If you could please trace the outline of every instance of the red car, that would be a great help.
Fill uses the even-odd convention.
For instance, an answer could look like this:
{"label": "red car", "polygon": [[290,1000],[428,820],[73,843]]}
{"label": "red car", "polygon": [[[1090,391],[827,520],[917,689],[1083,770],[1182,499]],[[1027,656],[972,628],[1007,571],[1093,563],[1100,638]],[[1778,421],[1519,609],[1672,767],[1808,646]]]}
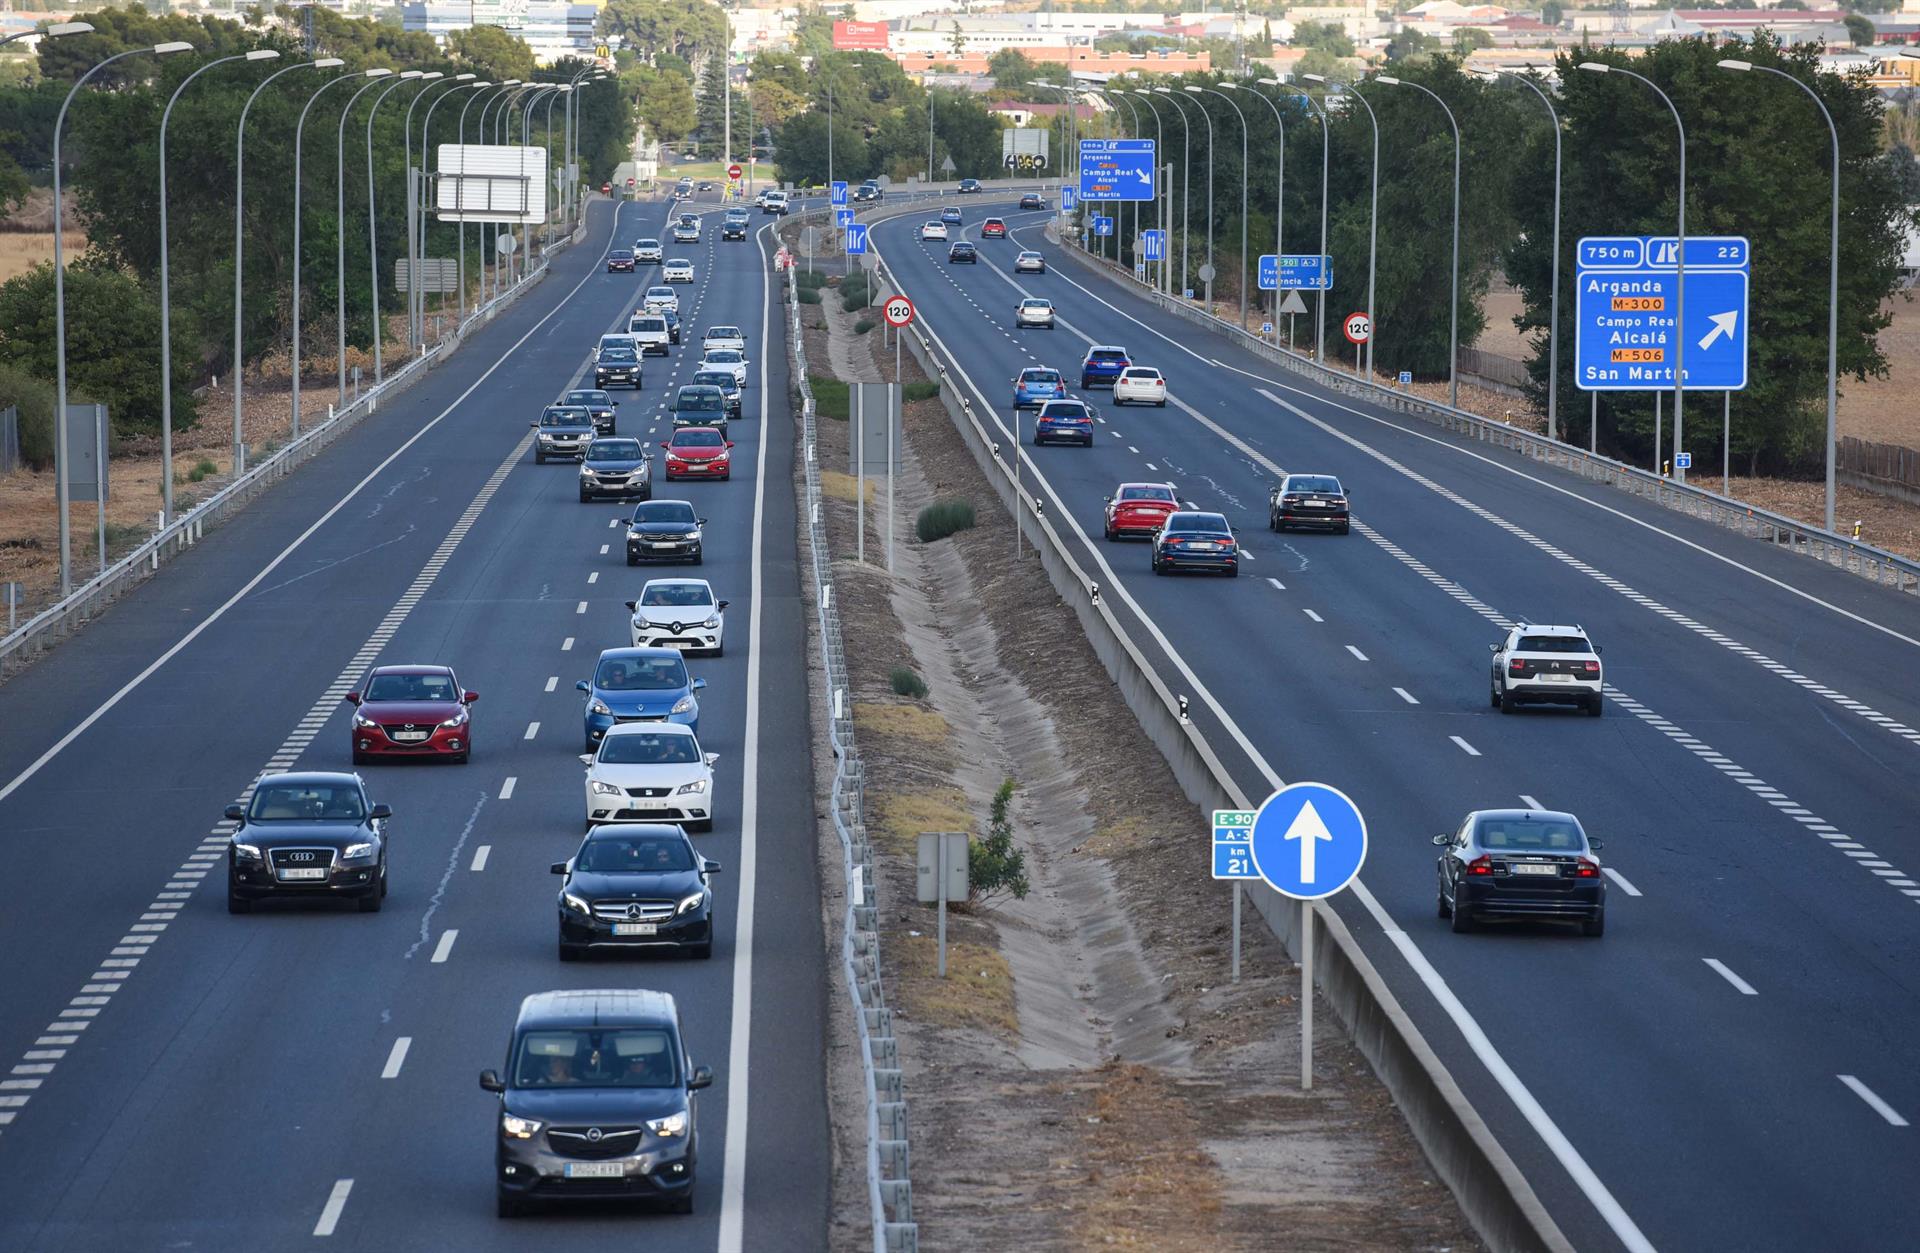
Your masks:
{"label": "red car", "polygon": [[991,217],[984,220],[981,229],[981,238],[1006,238],[1006,225],[1002,219]]}
{"label": "red car", "polygon": [[1180,508],[1172,485],[1162,483],[1122,483],[1107,500],[1104,519],[1105,539],[1109,541],[1131,537],[1150,538],[1161,529],[1167,517]]}
{"label": "red car", "polygon": [[468,706],[478,699],[478,693],[463,690],[449,667],[433,665],[393,665],[374,668],[360,690],[348,693],[344,699],[356,706],[350,734],[354,764],[361,764],[375,758],[410,756],[449,757],[460,764],[468,761],[472,746]]}
{"label": "red car", "polygon": [[665,472],[668,482],[678,478],[730,478],[730,450],[734,445],[716,428],[708,426],[690,426],[677,429],[671,438],[660,445],[667,450]]}

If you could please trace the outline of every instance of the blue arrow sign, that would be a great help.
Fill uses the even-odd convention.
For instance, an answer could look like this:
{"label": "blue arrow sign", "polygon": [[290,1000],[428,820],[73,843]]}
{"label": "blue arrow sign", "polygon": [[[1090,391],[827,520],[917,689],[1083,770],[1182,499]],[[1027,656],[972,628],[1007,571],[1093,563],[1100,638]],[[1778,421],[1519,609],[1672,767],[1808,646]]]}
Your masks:
{"label": "blue arrow sign", "polygon": [[1251,854],[1251,840],[1256,811],[1214,810],[1213,815],[1213,859],[1212,878],[1259,880],[1259,874],[1253,865]]}
{"label": "blue arrow sign", "polygon": [[1710,391],[1742,390],[1747,385],[1750,245],[1744,237],[1688,237],[1685,243],[1685,309],[1681,310],[1680,250],[1674,237],[1590,237],[1579,240],[1576,312],[1576,385],[1584,390],[1647,391],[1673,388],[1676,357],[1684,343],[1685,389]]}
{"label": "blue arrow sign", "polygon": [[1076,199],[1077,193],[1073,187],[1063,185],[1060,190],[1060,207],[1062,211],[1070,210],[1076,207]]}
{"label": "blue arrow sign", "polygon": [[856,255],[865,254],[868,250],[868,236],[869,226],[865,224],[851,224],[846,227],[846,241],[845,252],[850,255]]}
{"label": "blue arrow sign", "polygon": [[1318,783],[1295,783],[1271,795],[1257,811],[1251,838],[1252,859],[1260,877],[1280,893],[1301,901],[1322,899],[1344,889],[1359,872],[1368,851],[1365,821],[1352,801],[1337,789]]}
{"label": "blue arrow sign", "polygon": [[1118,201],[1152,201],[1155,193],[1155,141],[1148,139],[1083,139],[1080,143],[1079,196],[1083,199]]}
{"label": "blue arrow sign", "polygon": [[1139,235],[1142,258],[1147,261],[1160,261],[1165,259],[1166,247],[1166,232],[1158,229],[1141,231]]}
{"label": "blue arrow sign", "polygon": [[1096,216],[1092,218],[1093,233],[1098,236],[1109,236],[1113,234],[1114,220],[1111,216]]}
{"label": "blue arrow sign", "polygon": [[848,197],[848,184],[844,181],[834,181],[831,185],[830,204],[836,207],[846,205]]}
{"label": "blue arrow sign", "polygon": [[1331,290],[1333,283],[1332,256],[1323,254],[1264,254],[1258,258],[1257,285],[1260,290]]}
{"label": "blue arrow sign", "polygon": [[835,222],[836,226],[843,229],[849,227],[855,220],[855,211],[849,208],[835,209]]}

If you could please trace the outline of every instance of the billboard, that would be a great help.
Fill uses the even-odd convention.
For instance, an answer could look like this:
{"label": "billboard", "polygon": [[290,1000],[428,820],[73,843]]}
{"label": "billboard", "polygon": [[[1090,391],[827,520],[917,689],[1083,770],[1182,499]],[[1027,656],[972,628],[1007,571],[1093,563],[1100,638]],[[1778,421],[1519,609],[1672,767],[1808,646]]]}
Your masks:
{"label": "billboard", "polygon": [[1044,167],[1049,156],[1050,128],[1009,128],[1002,131],[1003,146],[1002,159],[1012,169],[1016,158],[1038,158],[1030,164]]}
{"label": "billboard", "polygon": [[886,51],[889,47],[887,23],[835,20],[832,29],[832,45],[835,50],[844,51],[866,50],[873,51]]}
{"label": "billboard", "polygon": [[547,218],[547,150],[539,147],[439,144],[435,181],[435,203],[438,219],[444,222],[490,222],[539,224]]}

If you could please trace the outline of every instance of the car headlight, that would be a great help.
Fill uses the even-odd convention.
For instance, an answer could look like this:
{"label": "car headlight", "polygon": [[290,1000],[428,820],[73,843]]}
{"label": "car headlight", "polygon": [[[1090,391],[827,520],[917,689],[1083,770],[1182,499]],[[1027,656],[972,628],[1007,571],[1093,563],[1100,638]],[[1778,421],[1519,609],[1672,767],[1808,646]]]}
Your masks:
{"label": "car headlight", "polygon": [[717,613],[707,619],[703,624],[703,629],[707,629],[711,630],[720,628],[722,624],[722,619]]}
{"label": "car headlight", "polygon": [[591,914],[590,904],[582,897],[570,892],[562,892],[561,899],[564,907],[585,915]]}
{"label": "car headlight", "polygon": [[354,727],[371,729],[378,725],[375,721],[364,713],[357,713],[354,715],[353,722]]}
{"label": "car headlight", "polygon": [[594,472],[588,463],[583,460],[579,470],[579,475],[583,478],[591,477]]}
{"label": "car headlight", "polygon": [[529,1139],[540,1130],[543,1124],[538,1120],[524,1118],[504,1112],[501,1119],[501,1129],[504,1134],[521,1139]]}
{"label": "car headlight", "polygon": [[231,847],[236,856],[242,860],[259,861],[262,855],[258,846],[241,843],[233,843]]}
{"label": "car headlight", "polygon": [[610,716],[610,708],[602,701],[596,698],[590,700],[588,706],[588,712],[593,715]]}
{"label": "car headlight", "polygon": [[465,724],[470,716],[464,709],[439,724],[440,728],[454,728]]}
{"label": "car headlight", "polygon": [[695,707],[695,700],[692,694],[680,698],[672,708],[671,712],[675,714],[682,714],[691,712]]}
{"label": "car headlight", "polygon": [[646,1125],[650,1133],[663,1138],[676,1138],[686,1134],[688,1123],[686,1112],[678,1112],[662,1118],[647,1120]]}
{"label": "car headlight", "polygon": [[590,781],[590,789],[593,794],[598,795],[618,796],[623,794],[622,789],[616,785],[602,780],[595,779]]}
{"label": "car headlight", "polygon": [[363,841],[350,844],[343,849],[341,853],[342,860],[351,860],[371,856],[374,848],[371,842]]}
{"label": "car headlight", "polygon": [[704,779],[699,779],[681,786],[676,789],[675,795],[703,794],[707,791],[708,782]]}
{"label": "car headlight", "polygon": [[707,898],[707,893],[703,890],[686,896],[679,901],[675,912],[676,916],[692,912],[700,907]]}

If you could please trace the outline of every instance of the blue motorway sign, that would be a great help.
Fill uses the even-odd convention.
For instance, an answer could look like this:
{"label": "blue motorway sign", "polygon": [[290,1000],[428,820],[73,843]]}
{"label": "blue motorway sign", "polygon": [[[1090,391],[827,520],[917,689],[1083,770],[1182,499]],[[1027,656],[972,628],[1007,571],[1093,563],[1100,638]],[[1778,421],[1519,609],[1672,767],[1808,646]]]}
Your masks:
{"label": "blue motorway sign", "polygon": [[1323,254],[1265,254],[1258,257],[1257,285],[1260,290],[1331,290],[1333,283],[1333,268],[1331,256]]}
{"label": "blue motorway sign", "polygon": [[1117,201],[1152,201],[1155,193],[1155,141],[1148,139],[1082,139],[1080,143],[1080,173],[1078,193],[1081,199]]}
{"label": "blue motorway sign", "polygon": [[1141,231],[1139,237],[1142,258],[1147,261],[1160,261],[1165,259],[1166,251],[1166,231],[1154,229]]}
{"label": "blue motorway sign", "polygon": [[868,250],[868,236],[869,226],[865,224],[851,224],[846,227],[846,253],[850,255],[865,254]]}
{"label": "blue motorway sign", "polygon": [[1683,451],[1676,454],[1674,458],[1674,467],[1679,470],[1687,470],[1692,468],[1693,457],[1690,452]]}
{"label": "blue motorway sign", "polygon": [[836,180],[831,184],[830,203],[836,207],[847,204],[848,198],[848,184],[844,181]]}
{"label": "blue motorway sign", "polygon": [[1213,814],[1213,861],[1212,878],[1259,880],[1259,874],[1253,865],[1251,854],[1252,831],[1257,811],[1215,810]]}
{"label": "blue motorway sign", "polygon": [[855,220],[855,211],[850,208],[840,208],[835,210],[835,226],[843,229],[849,227]]}
{"label": "blue motorway sign", "polygon": [[1584,390],[1648,391],[1673,388],[1676,357],[1684,345],[1685,389],[1708,391],[1741,390],[1747,385],[1750,245],[1744,237],[1688,237],[1685,242],[1685,309],[1681,309],[1681,252],[1674,237],[1583,237],[1577,248],[1576,385]]}
{"label": "blue motorway sign", "polygon": [[1114,231],[1114,217],[1096,215],[1091,218],[1093,233],[1098,236],[1111,236]]}
{"label": "blue motorway sign", "polygon": [[1320,900],[1343,889],[1356,877],[1367,855],[1367,834],[1364,821],[1354,803],[1340,790],[1318,783],[1294,783],[1272,794],[1257,811],[1251,835],[1251,857],[1260,877],[1281,894],[1300,900]]}
{"label": "blue motorway sign", "polygon": [[1060,208],[1063,212],[1076,208],[1076,190],[1070,186],[1063,185],[1060,190]]}

